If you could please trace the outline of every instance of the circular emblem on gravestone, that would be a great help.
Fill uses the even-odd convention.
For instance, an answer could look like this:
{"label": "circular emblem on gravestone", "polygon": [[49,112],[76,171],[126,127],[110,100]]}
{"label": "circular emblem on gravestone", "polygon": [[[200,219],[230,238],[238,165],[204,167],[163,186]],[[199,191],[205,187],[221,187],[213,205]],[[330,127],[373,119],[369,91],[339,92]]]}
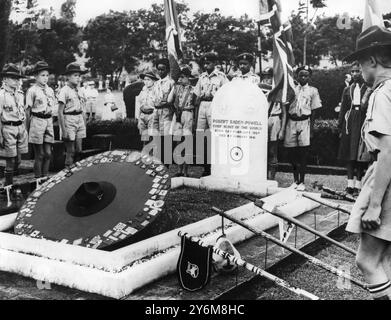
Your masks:
{"label": "circular emblem on gravestone", "polygon": [[235,161],[236,162],[238,162],[242,160],[244,155],[243,152],[243,150],[239,147],[236,147],[232,148],[230,153],[231,159]]}
{"label": "circular emblem on gravestone", "polygon": [[[160,169],[158,175],[154,174],[147,166],[144,170],[138,163],[142,155],[138,152],[113,151],[107,154],[90,158],[69,169],[64,170],[46,182],[30,196],[20,210],[15,225],[15,233],[20,235],[109,251],[119,248],[149,236],[150,231],[154,232],[162,215],[170,187],[170,179],[163,179],[163,175],[169,177],[166,167],[159,161],[148,156],[144,159],[149,163],[155,160]],[[155,195],[155,199],[151,200],[151,195]],[[66,177],[60,182],[61,177]]]}

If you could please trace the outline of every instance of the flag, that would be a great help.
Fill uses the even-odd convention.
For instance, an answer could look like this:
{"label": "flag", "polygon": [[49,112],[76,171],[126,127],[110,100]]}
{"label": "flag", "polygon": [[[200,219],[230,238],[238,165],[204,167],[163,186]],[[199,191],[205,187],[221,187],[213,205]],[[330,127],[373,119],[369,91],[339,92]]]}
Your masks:
{"label": "flag", "polygon": [[267,17],[269,19],[274,36],[273,39],[273,88],[268,97],[268,101],[279,102],[285,104],[291,100],[295,93],[294,75],[293,71],[294,59],[292,44],[293,40],[292,30],[290,24],[283,26],[281,22],[281,6],[279,0],[260,0],[260,21],[264,21]]}
{"label": "flag", "polygon": [[370,27],[376,25],[383,27],[385,27],[385,25],[382,12],[380,8],[379,0],[366,0],[365,9],[365,15],[363,25],[363,31],[364,31]]}
{"label": "flag", "polygon": [[179,61],[182,57],[182,50],[180,34],[180,30],[177,13],[175,0],[164,0],[165,6],[166,32],[166,37],[168,53],[168,58],[170,62],[171,76],[176,82],[179,76]]}

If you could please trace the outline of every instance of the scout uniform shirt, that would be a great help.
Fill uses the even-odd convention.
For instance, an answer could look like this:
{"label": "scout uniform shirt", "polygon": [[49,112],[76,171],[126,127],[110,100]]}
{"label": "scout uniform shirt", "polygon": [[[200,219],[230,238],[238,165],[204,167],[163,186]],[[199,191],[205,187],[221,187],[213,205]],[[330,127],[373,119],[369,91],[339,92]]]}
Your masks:
{"label": "scout uniform shirt", "polygon": [[142,90],[136,99],[136,117],[138,120],[138,128],[140,132],[140,135],[152,135],[151,130],[152,130],[153,122],[155,107],[155,100],[154,85],[149,88],[145,85]]}
{"label": "scout uniform shirt", "polygon": [[[4,142],[4,151],[1,155],[8,158],[17,156],[17,148],[22,155],[28,152],[28,135],[24,123],[26,116],[24,106],[24,99],[23,92],[17,90],[15,91],[4,84],[0,90],[0,120],[2,123],[2,130]],[[6,123],[13,123],[22,122],[21,126],[11,126]]]}
{"label": "scout uniform shirt", "polygon": [[26,104],[27,108],[31,108],[32,116],[30,120],[29,143],[34,144],[41,145],[44,143],[54,143],[54,132],[52,115],[56,101],[53,89],[46,85],[43,86],[36,83],[27,91]]}
{"label": "scout uniform shirt", "polygon": [[179,125],[174,135],[180,136],[184,135],[188,136],[192,135],[193,131],[193,125],[194,113],[193,115],[194,107],[193,100],[194,88],[190,85],[176,85],[174,89],[174,98],[175,96],[174,104],[177,114],[180,118],[177,118],[177,122]]}
{"label": "scout uniform shirt", "polygon": [[322,103],[317,89],[307,84],[303,87],[299,83],[295,88],[296,97],[293,103],[290,105],[288,113],[291,115],[299,117],[306,116],[311,116],[313,110],[317,109],[322,107]]}
{"label": "scout uniform shirt", "polygon": [[154,86],[155,106],[157,106],[162,102],[166,102],[171,91],[175,84],[174,80],[168,75],[166,77],[155,82]]}
{"label": "scout uniform shirt", "polygon": [[64,104],[64,114],[75,113],[81,113],[84,111],[84,107],[86,100],[85,95],[81,92],[75,87],[71,87],[68,83],[60,90],[58,97],[59,102]]}
{"label": "scout uniform shirt", "polygon": [[195,87],[194,92],[202,101],[211,101],[216,93],[222,86],[228,82],[226,75],[222,71],[214,70],[210,75],[206,72],[202,73]]}
{"label": "scout uniform shirt", "polygon": [[252,83],[259,87],[261,82],[260,79],[260,77],[256,75],[256,74],[251,71],[243,75],[241,72],[237,75],[235,76],[234,80],[240,79],[247,80]]}
{"label": "scout uniform shirt", "polygon": [[52,115],[53,111],[56,101],[55,95],[53,89],[48,86],[49,85],[42,86],[38,84],[34,84],[27,92],[26,101],[26,106],[31,108],[31,112],[36,113]]}

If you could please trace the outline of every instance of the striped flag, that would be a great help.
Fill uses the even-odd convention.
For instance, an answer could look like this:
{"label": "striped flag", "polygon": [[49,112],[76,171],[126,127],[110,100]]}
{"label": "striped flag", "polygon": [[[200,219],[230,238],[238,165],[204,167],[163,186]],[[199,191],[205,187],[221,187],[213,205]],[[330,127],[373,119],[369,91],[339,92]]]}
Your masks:
{"label": "striped flag", "polygon": [[375,25],[383,27],[385,27],[382,11],[380,8],[379,0],[366,0],[365,9],[365,15],[363,25],[363,31],[364,31],[370,27]]}
{"label": "striped flag", "polygon": [[171,76],[176,82],[179,75],[179,61],[182,57],[182,50],[180,34],[180,29],[179,25],[177,12],[176,8],[176,4],[174,0],[164,0],[165,8],[166,30],[166,37],[168,53],[168,58],[170,62]]}
{"label": "striped flag", "polygon": [[291,100],[295,93],[294,88],[294,71],[293,73],[294,58],[292,45],[293,37],[291,27],[290,25],[282,25],[281,20],[281,6],[279,0],[260,0],[260,21],[263,21],[268,16],[274,36],[273,41],[273,88],[268,97],[268,101],[279,102],[285,104]]}

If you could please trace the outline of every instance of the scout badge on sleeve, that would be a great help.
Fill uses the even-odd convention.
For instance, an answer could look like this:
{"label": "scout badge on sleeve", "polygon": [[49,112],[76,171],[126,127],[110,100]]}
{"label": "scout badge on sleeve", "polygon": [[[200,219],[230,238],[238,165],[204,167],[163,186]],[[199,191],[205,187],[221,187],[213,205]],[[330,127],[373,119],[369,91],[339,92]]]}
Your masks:
{"label": "scout badge on sleeve", "polygon": [[210,279],[212,266],[212,247],[206,247],[202,246],[197,242],[191,240],[184,235],[181,239],[181,252],[177,266],[177,272],[179,281],[181,285],[185,290],[193,292],[203,289],[208,283]]}

